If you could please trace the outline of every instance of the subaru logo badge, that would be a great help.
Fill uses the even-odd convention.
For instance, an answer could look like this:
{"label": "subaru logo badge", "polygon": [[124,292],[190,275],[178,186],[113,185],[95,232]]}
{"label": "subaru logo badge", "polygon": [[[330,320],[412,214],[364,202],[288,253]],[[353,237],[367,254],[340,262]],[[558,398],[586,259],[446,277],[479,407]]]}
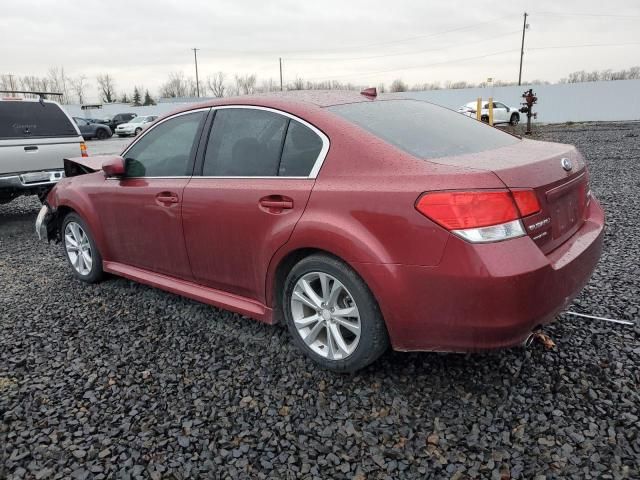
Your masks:
{"label": "subaru logo badge", "polygon": [[567,172],[572,170],[573,166],[571,160],[567,158],[562,158],[561,161],[561,165],[564,170],[567,171]]}

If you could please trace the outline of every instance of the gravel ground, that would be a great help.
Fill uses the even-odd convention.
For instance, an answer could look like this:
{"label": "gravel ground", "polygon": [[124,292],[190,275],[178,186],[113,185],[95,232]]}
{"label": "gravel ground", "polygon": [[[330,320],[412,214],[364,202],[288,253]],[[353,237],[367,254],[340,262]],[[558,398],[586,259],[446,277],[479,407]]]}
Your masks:
{"label": "gravel ground", "polygon": [[[640,454],[640,329],[567,317],[545,329],[558,345],[553,351],[538,345],[526,351],[519,349],[475,355],[389,353],[372,366],[355,375],[340,375],[318,370],[294,349],[283,327],[271,327],[116,277],[91,287],[74,280],[59,248],[37,243],[32,232],[38,201],[23,199],[0,207],[0,478],[304,478],[308,479],[449,478],[541,479],[546,478],[639,478]],[[572,308],[579,311],[637,321],[640,304],[640,193],[640,124],[561,125],[538,129],[536,137],[577,144],[585,154],[591,170],[593,189],[608,213],[604,256],[592,280]]]}

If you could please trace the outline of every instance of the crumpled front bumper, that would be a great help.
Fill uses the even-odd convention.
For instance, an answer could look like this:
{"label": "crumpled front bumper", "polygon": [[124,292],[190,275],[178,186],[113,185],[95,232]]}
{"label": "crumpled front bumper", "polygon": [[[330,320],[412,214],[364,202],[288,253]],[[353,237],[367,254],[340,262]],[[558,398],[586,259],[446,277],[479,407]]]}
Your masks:
{"label": "crumpled front bumper", "polygon": [[48,224],[52,216],[49,208],[46,204],[42,206],[36,219],[35,226],[36,233],[40,241],[49,241]]}

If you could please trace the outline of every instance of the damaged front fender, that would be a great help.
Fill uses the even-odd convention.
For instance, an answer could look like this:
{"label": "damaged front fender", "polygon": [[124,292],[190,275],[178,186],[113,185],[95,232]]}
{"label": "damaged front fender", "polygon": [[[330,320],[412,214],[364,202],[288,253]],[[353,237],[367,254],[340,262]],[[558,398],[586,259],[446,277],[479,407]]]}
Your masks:
{"label": "damaged front fender", "polygon": [[35,226],[36,233],[40,241],[44,241],[51,242],[52,239],[55,243],[59,243],[61,239],[60,232],[60,218],[57,210],[52,210],[46,202],[42,207],[36,219]]}

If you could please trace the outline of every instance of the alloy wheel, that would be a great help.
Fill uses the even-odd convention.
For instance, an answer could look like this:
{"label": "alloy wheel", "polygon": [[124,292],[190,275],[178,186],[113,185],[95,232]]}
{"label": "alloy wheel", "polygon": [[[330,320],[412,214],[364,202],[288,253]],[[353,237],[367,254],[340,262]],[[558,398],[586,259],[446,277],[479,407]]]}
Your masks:
{"label": "alloy wheel", "polygon": [[65,249],[70,262],[75,270],[81,275],[88,275],[91,271],[93,261],[92,256],[91,246],[88,235],[84,230],[81,225],[75,222],[69,222],[66,226],[64,234]]}
{"label": "alloy wheel", "polygon": [[361,322],[358,308],[352,295],[340,281],[331,275],[323,272],[312,272],[304,275],[296,283],[291,296],[290,306],[293,320],[297,332],[308,347],[319,355],[329,360],[341,360],[346,358],[354,352],[360,340],[361,328]]}

